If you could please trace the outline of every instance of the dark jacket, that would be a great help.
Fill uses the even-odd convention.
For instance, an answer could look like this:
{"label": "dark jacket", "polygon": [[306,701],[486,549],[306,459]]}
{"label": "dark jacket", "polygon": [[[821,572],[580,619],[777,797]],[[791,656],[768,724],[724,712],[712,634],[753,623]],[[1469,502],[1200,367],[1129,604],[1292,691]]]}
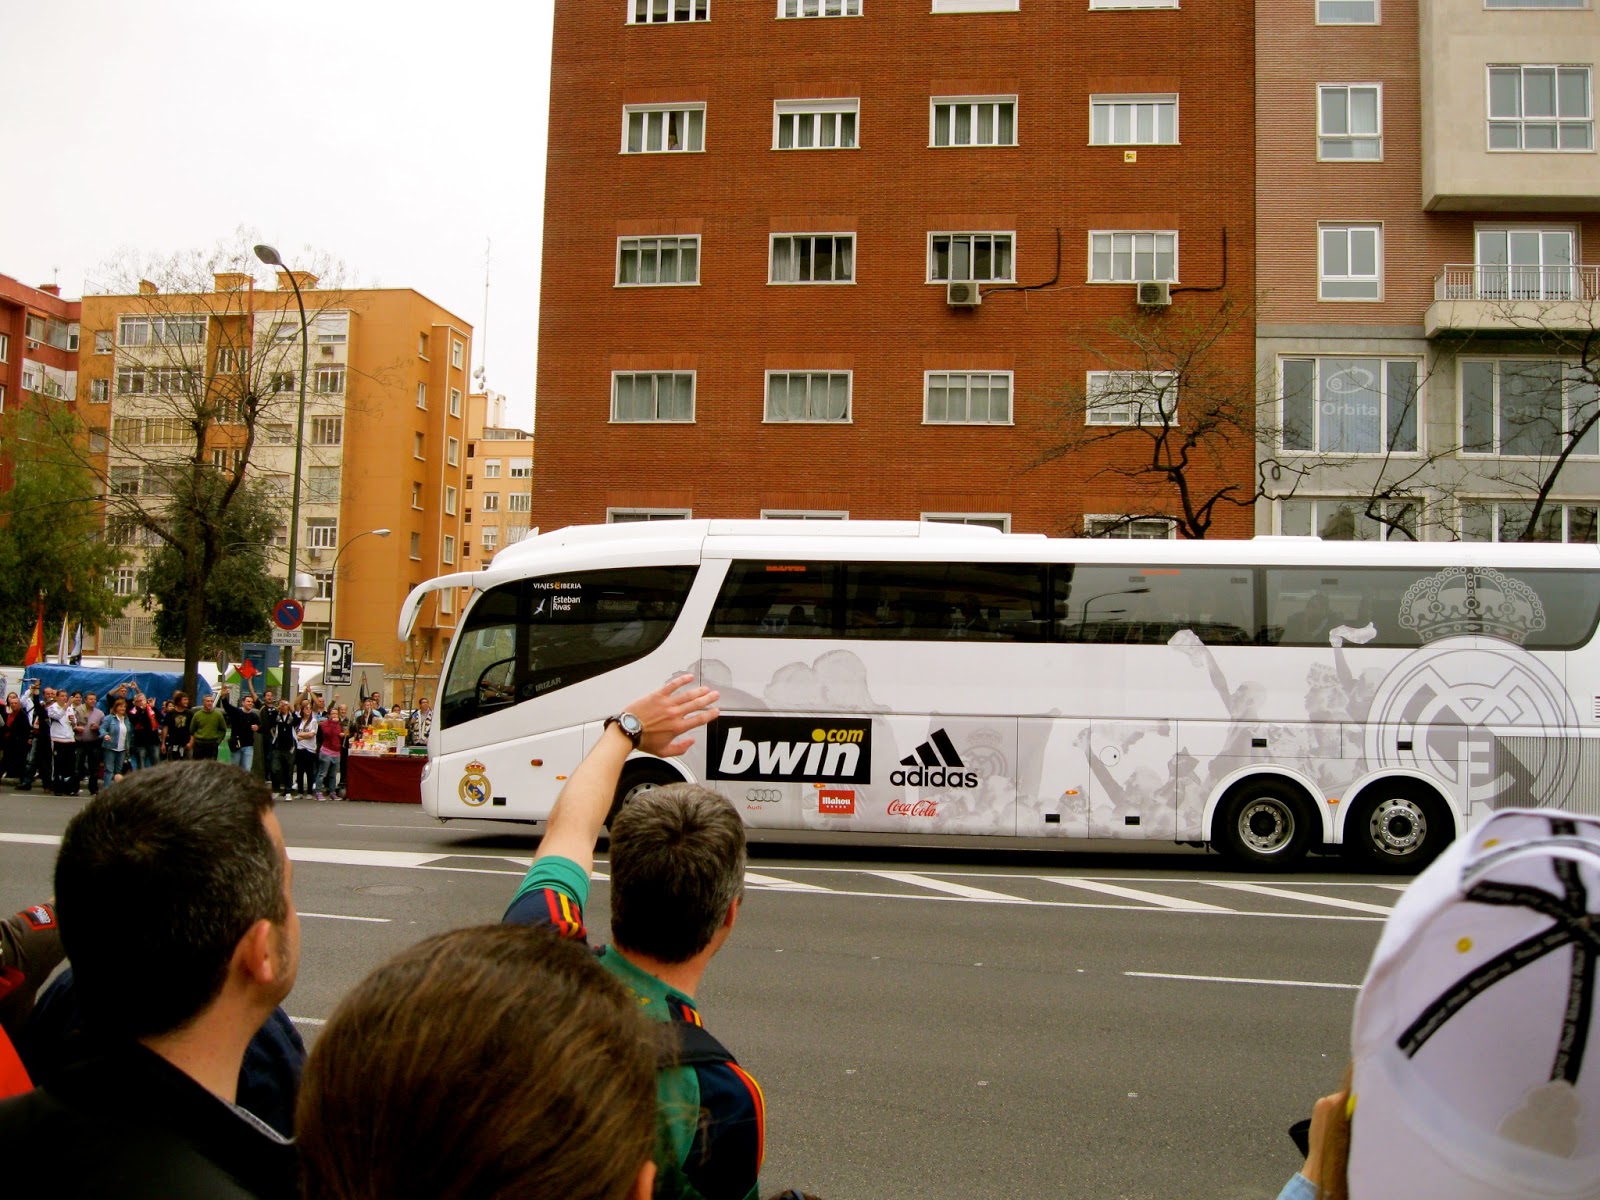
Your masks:
{"label": "dark jacket", "polygon": [[242,747],[254,745],[255,726],[260,726],[260,713],[255,710],[247,713],[240,707],[233,704],[229,698],[223,698],[221,702],[222,710],[228,722],[230,730],[229,746],[231,750],[237,750]]}
{"label": "dark jacket", "polygon": [[291,1200],[296,1194],[295,1148],[253,1118],[221,1100],[178,1069],[136,1042],[65,1069],[49,1086],[0,1103],[0,1160],[6,1163],[7,1194],[64,1198],[139,1200]]}

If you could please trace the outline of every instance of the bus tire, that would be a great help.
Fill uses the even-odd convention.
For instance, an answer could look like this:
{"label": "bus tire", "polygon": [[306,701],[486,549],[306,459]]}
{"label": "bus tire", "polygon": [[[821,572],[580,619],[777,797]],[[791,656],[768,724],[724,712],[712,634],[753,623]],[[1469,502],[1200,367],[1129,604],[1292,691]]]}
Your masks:
{"label": "bus tire", "polygon": [[1448,812],[1438,794],[1422,782],[1410,779],[1398,778],[1377,780],[1362,790],[1352,805],[1344,830],[1344,850],[1354,863],[1381,872],[1415,874],[1433,860],[1453,838],[1454,830]]}
{"label": "bus tire", "polygon": [[1300,862],[1315,840],[1311,807],[1302,790],[1291,782],[1274,778],[1256,778],[1244,782],[1233,788],[1218,809],[1213,828],[1213,843],[1235,862],[1259,869],[1288,870]]}
{"label": "bus tire", "polygon": [[626,765],[617,786],[612,805],[605,822],[608,830],[620,809],[643,792],[674,783],[684,782],[682,776],[672,768],[659,760],[639,760]]}

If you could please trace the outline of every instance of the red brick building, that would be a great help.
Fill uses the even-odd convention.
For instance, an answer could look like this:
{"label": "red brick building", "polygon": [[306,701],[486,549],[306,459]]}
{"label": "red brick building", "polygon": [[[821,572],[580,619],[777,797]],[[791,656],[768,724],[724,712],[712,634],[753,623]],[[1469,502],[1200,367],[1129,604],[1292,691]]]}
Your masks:
{"label": "red brick building", "polygon": [[[1094,386],[1089,373],[1122,366],[1105,323],[1134,316],[1137,280],[1172,283],[1172,320],[1211,310],[1223,294],[1247,300],[1254,290],[1253,5],[1237,0],[1205,5],[999,0],[570,0],[556,10],[539,353],[539,443],[532,518],[541,526],[658,516],[848,515],[855,518],[979,517],[1019,531],[1070,532],[1094,517],[1173,511],[1171,490],[1097,472],[1112,462],[1136,462],[1135,440],[1117,440],[1033,469],[1046,446],[1084,433],[1083,407],[1064,416],[1059,401]],[[1253,482],[1254,447],[1246,436],[1196,470],[1196,483]],[[1215,349],[1219,365],[1253,375],[1253,329],[1240,326]],[[1212,536],[1248,536],[1252,515],[1244,508],[1220,514]]]}
{"label": "red brick building", "polygon": [[[45,400],[72,402],[76,399],[80,301],[61,299],[58,286],[30,287],[11,277],[0,274],[0,413],[17,413],[27,405]],[[0,491],[12,487],[12,458],[7,448],[0,444]]]}

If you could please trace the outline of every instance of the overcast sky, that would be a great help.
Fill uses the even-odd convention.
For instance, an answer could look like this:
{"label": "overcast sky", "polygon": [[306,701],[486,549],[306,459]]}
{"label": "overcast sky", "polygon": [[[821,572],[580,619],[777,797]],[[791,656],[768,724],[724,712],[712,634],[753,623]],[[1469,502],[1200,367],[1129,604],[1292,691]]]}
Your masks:
{"label": "overcast sky", "polygon": [[[92,288],[97,268],[128,249],[142,254],[208,248],[246,226],[292,261],[307,247],[344,262],[349,283],[415,288],[471,324],[489,388],[506,394],[513,425],[532,422],[553,0],[276,0],[270,5],[221,0],[0,0],[0,144],[6,151],[0,195],[0,272],[34,285],[57,280],[68,298]],[[485,242],[490,243],[487,338],[484,325]]]}

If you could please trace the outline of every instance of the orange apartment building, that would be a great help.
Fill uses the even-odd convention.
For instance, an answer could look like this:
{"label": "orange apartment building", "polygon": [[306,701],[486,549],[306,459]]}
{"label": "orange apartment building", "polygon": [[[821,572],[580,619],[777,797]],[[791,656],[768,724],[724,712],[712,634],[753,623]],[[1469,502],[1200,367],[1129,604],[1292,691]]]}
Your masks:
{"label": "orange apartment building", "polygon": [[[1588,0],[1299,0],[1257,6],[1257,201],[1260,369],[1278,398],[1261,440],[1263,461],[1280,464],[1275,496],[1258,506],[1257,532],[1372,538],[1513,538],[1527,525],[1530,481],[1548,469],[1562,434],[1593,409],[1593,373],[1574,370],[1574,343],[1600,332],[1600,268],[1585,247],[1600,246],[1600,164],[1595,153],[1593,75],[1600,48],[1600,15]],[[1561,471],[1538,535],[1549,540],[1595,540],[1600,498],[1600,439],[1590,437]],[[1367,500],[1382,490],[1384,522],[1366,515]]]}
{"label": "orange apartment building", "polygon": [[[1070,532],[1121,516],[1171,512],[1170,492],[1103,472],[1140,454],[1131,439],[1034,468],[1043,449],[1085,429],[1082,394],[1119,361],[1106,324],[1134,317],[1136,282],[1170,283],[1172,320],[1255,292],[1254,6],[1238,0],[1201,5],[1136,0],[781,0],[589,0],[556,5],[539,348],[540,454],[532,504],[542,526],[661,517],[807,516],[975,520],[1019,531]],[[1254,478],[1249,437],[1194,470],[1199,487]],[[1245,327],[1218,346],[1221,362],[1251,377],[1254,332]],[[1220,514],[1213,536],[1247,536],[1253,515],[1243,507]]]}
{"label": "orange apartment building", "polygon": [[[395,633],[401,602],[411,586],[459,568],[465,547],[466,409],[472,330],[466,322],[410,289],[322,290],[314,275],[299,275],[310,325],[297,569],[316,580],[296,660],[317,661],[329,636],[354,640],[357,660],[383,662],[395,701],[435,691],[441,657],[456,624],[454,592],[428,601],[409,645]],[[218,273],[212,291],[168,295],[145,283],[135,295],[87,295],[82,302],[83,341],[80,362],[91,449],[101,454],[110,491],[119,501],[147,495],[160,504],[164,463],[192,456],[194,433],[182,426],[185,387],[226,388],[242,372],[266,396],[247,470],[268,483],[281,510],[274,569],[286,574],[301,357],[301,321],[287,273],[279,271],[275,287],[258,286],[252,274]],[[99,632],[101,654],[150,652],[150,618],[134,608]],[[117,589],[130,596],[150,536],[113,516],[107,537],[129,547],[135,559],[117,575]],[[243,452],[245,425],[224,421],[207,432],[213,465],[227,470]]]}
{"label": "orange apartment building", "polygon": [[532,513],[533,433],[506,426],[506,396],[487,391],[468,394],[467,448],[468,466],[465,485],[465,507],[461,570],[487,566],[499,549],[524,539],[534,527]]}
{"label": "orange apartment building", "polygon": [[[58,285],[29,286],[0,274],[0,414],[19,411],[25,404],[50,400],[72,402],[76,397],[80,302],[61,298]],[[5,446],[0,446],[0,491],[12,487],[12,460]]]}

